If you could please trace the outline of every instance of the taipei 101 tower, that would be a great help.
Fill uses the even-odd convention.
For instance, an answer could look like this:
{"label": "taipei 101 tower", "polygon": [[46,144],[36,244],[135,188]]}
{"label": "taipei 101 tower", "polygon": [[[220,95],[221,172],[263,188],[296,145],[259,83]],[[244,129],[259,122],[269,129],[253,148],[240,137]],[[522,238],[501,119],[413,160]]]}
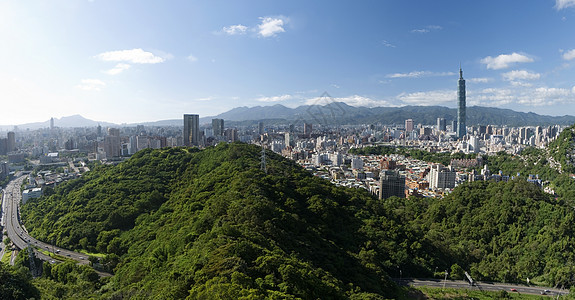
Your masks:
{"label": "taipei 101 tower", "polygon": [[463,79],[461,65],[459,72],[460,76],[458,82],[458,106],[457,123],[457,127],[456,131],[458,139],[462,139],[466,134],[466,97],[465,84],[465,80]]}

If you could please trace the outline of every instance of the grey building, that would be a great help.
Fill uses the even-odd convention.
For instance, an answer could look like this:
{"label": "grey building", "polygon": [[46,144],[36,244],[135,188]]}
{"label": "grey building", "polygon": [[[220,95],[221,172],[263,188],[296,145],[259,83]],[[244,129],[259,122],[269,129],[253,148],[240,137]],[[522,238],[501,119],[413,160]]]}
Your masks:
{"label": "grey building", "polygon": [[458,82],[458,103],[457,126],[457,136],[459,139],[463,138],[466,134],[466,98],[465,81],[462,76],[462,71],[461,66],[459,72],[460,76]]}
{"label": "grey building", "polygon": [[405,184],[406,178],[397,171],[391,170],[382,170],[380,174],[380,179],[379,183],[380,187],[379,192],[379,199],[385,199],[394,196],[402,198],[405,198]]}
{"label": "grey building", "polygon": [[199,146],[199,115],[195,114],[184,114],[184,124],[183,137],[185,146]]}
{"label": "grey building", "polygon": [[212,119],[212,123],[213,135],[217,137],[225,135],[224,134],[224,120],[222,119]]}
{"label": "grey building", "polygon": [[446,124],[447,126],[446,119],[444,118],[437,118],[437,130],[440,131],[446,131]]}

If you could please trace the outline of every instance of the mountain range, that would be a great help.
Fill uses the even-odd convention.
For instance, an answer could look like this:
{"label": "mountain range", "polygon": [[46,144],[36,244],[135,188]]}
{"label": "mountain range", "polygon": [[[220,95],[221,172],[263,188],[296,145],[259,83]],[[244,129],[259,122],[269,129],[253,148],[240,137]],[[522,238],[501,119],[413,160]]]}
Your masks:
{"label": "mountain range", "polygon": [[[210,124],[212,118],[224,119],[227,126],[253,125],[262,121],[267,124],[280,125],[309,123],[327,125],[386,124],[403,124],[406,119],[413,119],[415,124],[432,125],[436,124],[438,118],[445,118],[448,124],[452,121],[457,119],[457,109],[438,106],[373,107],[375,108],[349,106],[342,102],[333,102],[322,106],[318,105],[307,105],[291,108],[278,104],[271,106],[238,107],[215,116],[200,118],[200,124]],[[570,125],[575,123],[575,116],[568,115],[560,116],[541,115],[531,112],[526,113],[505,109],[489,107],[472,106],[467,108],[467,125],[506,125],[510,126],[561,125]],[[55,127],[94,127],[100,125],[104,127],[115,126],[119,127],[140,125],[151,126],[182,126],[182,119],[173,119],[148,122],[125,124],[116,124],[91,120],[78,115],[71,116],[54,119]],[[46,121],[16,125],[20,129],[35,129],[46,128],[50,127],[50,119]],[[14,125],[1,125],[0,130],[13,130]]]}

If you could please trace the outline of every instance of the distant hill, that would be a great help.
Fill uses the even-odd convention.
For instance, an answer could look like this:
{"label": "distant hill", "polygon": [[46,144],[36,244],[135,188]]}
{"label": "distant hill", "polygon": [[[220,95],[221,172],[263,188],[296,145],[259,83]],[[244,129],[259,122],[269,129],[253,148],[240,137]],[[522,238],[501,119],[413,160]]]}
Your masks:
{"label": "distant hill", "polygon": [[[289,108],[279,104],[271,106],[239,107],[213,117],[202,118],[201,120],[207,123],[212,118],[222,118],[231,125],[237,122],[243,124],[252,124],[262,120],[269,120],[271,124],[301,123],[306,122],[315,123],[330,122],[342,125],[349,124],[403,124],[406,119],[413,119],[415,124],[432,125],[436,124],[438,118],[445,118],[448,123],[457,118],[457,109],[438,106],[377,107],[371,108],[350,106],[344,103],[333,103],[325,106],[312,106],[306,105],[295,108]],[[547,125],[570,125],[575,123],[575,116],[549,116],[532,113],[517,112],[509,109],[473,106],[467,108],[467,125],[506,125],[510,126]]]}
{"label": "distant hill", "polygon": [[[305,105],[294,108],[289,108],[279,104],[271,106],[238,107],[215,116],[201,117],[200,124],[211,124],[211,119],[216,118],[224,119],[227,126],[248,126],[263,122],[269,125],[301,124],[305,123],[335,125],[382,124],[404,124],[406,119],[413,119],[415,124],[432,125],[437,124],[437,118],[445,118],[448,124],[457,118],[457,109],[438,106],[373,107],[375,108],[349,106],[341,102],[335,102],[328,105],[321,106],[313,105]],[[489,125],[528,126],[571,125],[575,123],[575,116],[568,115],[562,116],[555,116],[541,115],[531,112],[527,113],[498,108],[473,106],[467,108],[467,125]],[[106,127],[121,127],[141,125],[148,126],[183,126],[183,119],[173,119],[145,122],[117,124],[86,119],[81,114],[54,119],[55,126],[64,128],[81,127],[95,127],[99,125]],[[46,121],[16,125],[20,130],[46,128],[50,127],[50,119]],[[14,125],[1,125],[0,130],[14,130]]]}
{"label": "distant hill", "polygon": [[[80,127],[95,127],[99,125],[104,127],[111,126],[119,126],[113,123],[96,121],[85,118],[80,115],[73,115],[60,118],[54,118],[54,126],[57,127],[67,128]],[[17,125],[4,125],[0,126],[0,129],[5,130],[13,130],[15,126],[22,130],[28,129],[33,130],[50,127],[50,119],[40,122],[29,123]]]}

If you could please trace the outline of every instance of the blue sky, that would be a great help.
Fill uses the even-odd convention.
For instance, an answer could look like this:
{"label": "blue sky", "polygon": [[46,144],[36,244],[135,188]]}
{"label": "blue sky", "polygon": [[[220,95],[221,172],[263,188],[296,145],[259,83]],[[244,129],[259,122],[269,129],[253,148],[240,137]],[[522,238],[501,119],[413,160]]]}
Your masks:
{"label": "blue sky", "polygon": [[203,116],[212,116],[235,107],[280,104],[291,107],[315,103],[325,91],[336,100],[357,106],[439,105],[455,108],[458,68],[461,63],[467,84],[468,105],[508,108],[551,115],[575,114],[575,0],[503,1],[410,1],[239,1],[56,0],[0,0],[0,96],[3,112],[0,124],[19,124],[78,114],[94,120],[125,123],[181,118],[184,113],[197,113]]}

